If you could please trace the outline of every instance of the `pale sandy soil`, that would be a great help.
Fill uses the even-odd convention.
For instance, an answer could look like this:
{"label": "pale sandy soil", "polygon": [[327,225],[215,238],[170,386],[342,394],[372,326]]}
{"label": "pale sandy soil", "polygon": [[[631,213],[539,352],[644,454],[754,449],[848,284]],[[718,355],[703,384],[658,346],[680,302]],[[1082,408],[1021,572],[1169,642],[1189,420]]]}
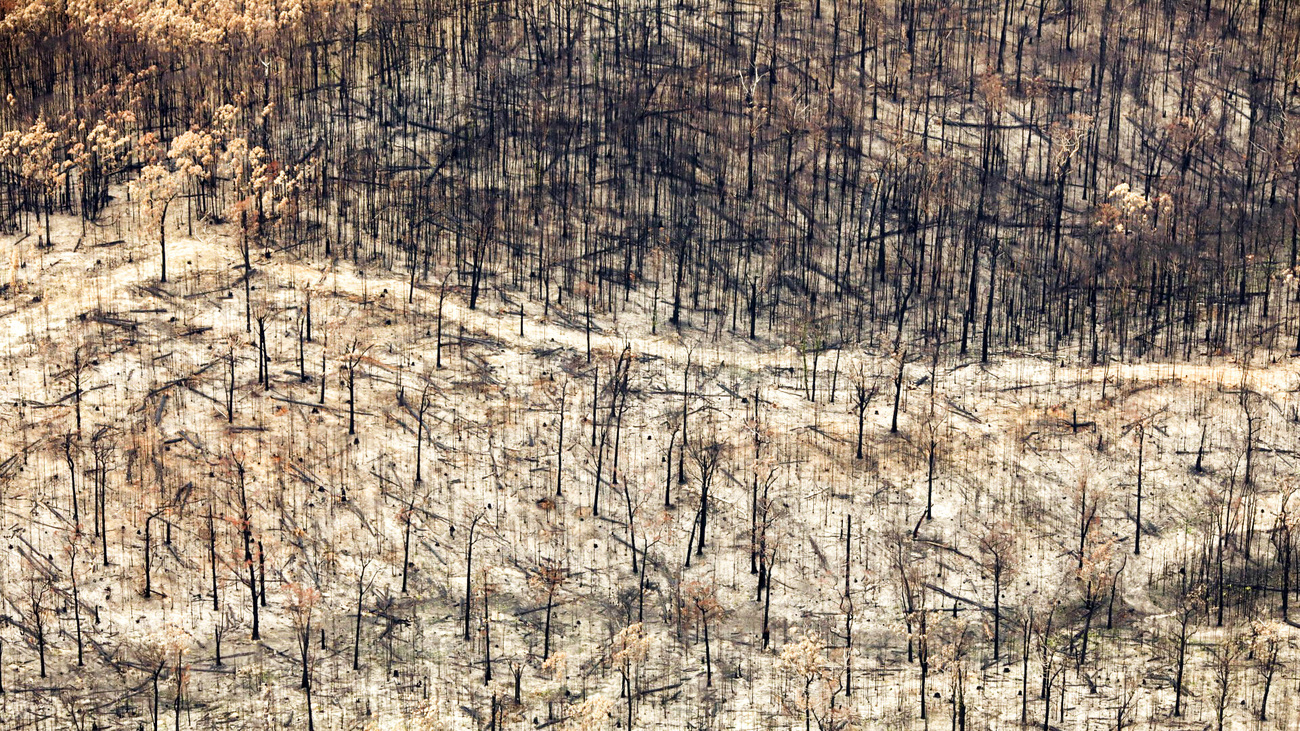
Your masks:
{"label": "pale sandy soil", "polygon": [[[618,676],[603,662],[609,638],[629,622],[620,593],[633,589],[624,496],[605,485],[599,519],[589,509],[597,456],[591,446],[591,388],[582,313],[526,299],[523,337],[517,308],[490,291],[473,312],[456,292],[444,308],[444,370],[433,370],[437,286],[421,285],[408,305],[406,277],[340,262],[324,266],[256,253],[253,314],[266,311],[272,385],[258,388],[234,236],[196,223],[192,238],[177,215],[168,239],[169,283],[158,286],[158,248],[113,218],[78,243],[80,226],[59,219],[51,251],[5,239],[13,263],[0,307],[2,458],[25,452],[24,470],[7,476],[0,499],[6,531],[49,559],[60,593],[67,590],[68,501],[61,440],[70,422],[68,368],[77,343],[97,358],[86,376],[86,434],[103,424],[122,429],[111,477],[110,566],[101,566],[92,541],[79,538],[82,605],[100,612],[87,674],[76,669],[70,612],[58,616],[49,681],[35,677],[35,654],[14,627],[2,628],[11,728],[47,727],[93,716],[102,729],[150,725],[144,659],[178,630],[190,669],[183,728],[306,727],[289,606],[292,583],[318,584],[324,596],[315,620],[327,646],[314,659],[317,728],[470,728],[512,690],[508,662],[522,662],[524,707],[508,709],[508,728],[525,728],[566,712],[566,700],[604,695],[621,719]],[[889,432],[896,361],[885,353],[850,350],[820,358],[818,400],[806,398],[806,358],[793,346],[670,330],[661,308],[654,337],[643,292],[624,311],[597,313],[591,343],[604,379],[626,343],[637,356],[618,469],[631,490],[639,536],[654,539],[644,619],[653,643],[638,682],[648,693],[636,709],[638,728],[802,726],[798,683],[779,665],[779,649],[810,631],[824,640],[827,679],[842,676],[843,515],[854,514],[855,694],[835,701],[846,718],[865,728],[917,728],[918,667],[908,662],[892,545],[902,535],[908,562],[923,567],[932,609],[962,604],[960,616],[935,612],[936,639],[964,622],[980,643],[966,657],[968,702],[978,727],[1004,727],[1020,718],[1019,630],[1010,618],[1003,629],[1007,673],[988,656],[990,578],[974,563],[983,526],[1003,519],[1018,527],[1023,557],[1003,600],[1009,616],[1058,594],[1075,607],[1076,495],[1083,482],[1103,496],[1098,532],[1112,540],[1115,565],[1126,555],[1116,629],[1097,632],[1090,666],[1066,669],[1067,728],[1098,728],[1110,716],[1124,668],[1147,679],[1136,697],[1139,717],[1165,719],[1173,700],[1166,676],[1170,607],[1148,588],[1196,557],[1207,508],[1219,491],[1240,481],[1245,425],[1238,390],[1256,391],[1258,529],[1270,527],[1278,489],[1293,472],[1291,406],[1298,376],[1294,363],[1135,363],[1081,368],[1033,354],[997,358],[988,366],[946,358],[932,376],[928,356],[906,365],[899,433]],[[706,554],[683,568],[698,486],[672,484],[674,510],[662,511],[666,446],[680,417],[683,372],[689,357],[692,434],[712,433],[730,448],[716,483]],[[753,447],[746,420],[759,387],[770,441],[759,467],[773,467],[779,553],[772,611],[772,649],[762,651],[748,548]],[[251,643],[232,495],[232,453],[249,468],[256,530],[267,546],[269,594],[261,643]],[[480,510],[487,516],[474,571],[489,567],[495,680],[484,686],[478,599],[473,642],[460,640],[465,527]],[[553,644],[570,657],[566,682],[540,667],[539,600],[526,575],[539,556],[566,556],[574,575],[561,594]],[[685,580],[715,585],[726,614],[713,629],[714,687],[706,687],[699,632],[676,612],[674,587]],[[143,539],[132,534],[144,516],[187,484],[193,492],[176,515],[176,544],[155,553],[156,598],[140,597]],[[223,643],[226,665],[214,666],[209,576],[203,572],[207,500],[222,518],[220,594],[234,625]],[[856,461],[848,378],[860,365],[881,384],[867,424],[868,460]],[[0,564],[8,612],[20,615],[34,560],[14,549]],[[554,492],[557,385],[567,381],[564,496],[549,509],[538,501]],[[1146,423],[1143,553],[1131,555],[1138,422]],[[343,368],[352,342],[368,349],[359,364],[356,439],[348,436]],[[431,385],[422,484],[414,485],[415,407],[426,379]],[[947,725],[955,663],[935,664],[930,720]],[[373,583],[364,603],[361,673],[350,668],[357,579],[362,566]],[[298,379],[296,319],[310,288],[316,338],[306,349],[307,384]],[[417,504],[408,595],[400,594],[404,512]],[[225,420],[226,356],[232,347],[238,358],[236,420]],[[929,429],[937,441],[933,521],[924,521]],[[1274,718],[1295,719],[1294,695],[1275,688]],[[1210,718],[1204,693],[1189,700],[1188,722]],[[1233,695],[1253,707],[1257,691],[1244,674]],[[1205,474],[1189,470],[1206,425]],[[321,355],[330,364],[325,403],[318,406]],[[170,723],[171,681],[164,680],[162,724]],[[1200,644],[1192,677],[1209,682]]]}

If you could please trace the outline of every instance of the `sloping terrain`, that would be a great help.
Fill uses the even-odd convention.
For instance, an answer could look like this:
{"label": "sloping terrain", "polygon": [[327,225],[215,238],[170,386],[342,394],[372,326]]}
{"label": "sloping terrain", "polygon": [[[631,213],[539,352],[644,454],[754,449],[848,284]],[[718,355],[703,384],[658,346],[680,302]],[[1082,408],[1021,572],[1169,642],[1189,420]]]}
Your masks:
{"label": "sloping terrain", "polygon": [[898,0],[0,0],[0,401],[0,729],[801,728],[1281,728],[1300,726],[1293,603],[1300,588],[1293,545],[1300,303],[1300,3],[1257,0]]}
{"label": "sloping terrain", "polygon": [[[256,254],[246,288],[238,239],[223,228],[177,223],[169,242],[172,276],[157,282],[158,246],[145,245],[111,207],[109,223],[81,237],[73,220],[55,218],[55,246],[37,251],[21,241],[5,304],[4,493],[4,710],[7,728],[133,728],[154,718],[188,728],[300,726],[307,712],[302,643],[319,728],[465,726],[612,722],[643,727],[752,727],[802,723],[878,727],[920,724],[922,682],[927,716],[945,722],[964,702],[966,723],[981,727],[1019,721],[1027,640],[1031,719],[1041,717],[1043,672],[1051,682],[1053,725],[1097,726],[1123,706],[1132,718],[1177,727],[1172,711],[1180,612],[1190,617],[1182,712],[1189,721],[1213,718],[1214,659],[1229,637],[1257,643],[1232,655],[1230,718],[1244,723],[1263,701],[1258,669],[1269,631],[1286,640],[1277,661],[1291,662],[1290,627],[1250,624],[1280,615],[1279,495],[1290,494],[1296,370],[1290,363],[1232,362],[1082,368],[1032,352],[988,363],[915,353],[900,358],[866,346],[820,353],[651,325],[644,297],[587,311],[553,303],[547,313],[507,289],[467,309],[462,288],[428,287],[339,261],[323,267]],[[1294,712],[1292,684],[1277,681],[1268,704],[1280,724]],[[1134,555],[1138,466],[1143,480],[1141,555]],[[858,386],[867,394],[861,459],[856,457]]]}

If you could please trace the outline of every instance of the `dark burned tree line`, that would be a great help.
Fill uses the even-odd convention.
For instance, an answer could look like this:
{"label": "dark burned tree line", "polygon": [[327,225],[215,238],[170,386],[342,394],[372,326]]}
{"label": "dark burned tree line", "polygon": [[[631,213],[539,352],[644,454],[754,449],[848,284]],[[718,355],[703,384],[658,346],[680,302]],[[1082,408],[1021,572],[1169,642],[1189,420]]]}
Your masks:
{"label": "dark burned tree line", "polygon": [[634,290],[654,291],[657,322],[789,340],[808,338],[786,323],[816,323],[825,339],[890,344],[907,331],[979,356],[1030,345],[1067,351],[1090,363],[1108,357],[1185,357],[1262,345],[1284,352],[1300,341],[1294,282],[1300,185],[1300,34],[1295,4],[1258,2],[949,2],[846,0],[675,3],[611,1],[507,3],[381,0],[366,5],[321,1],[281,15],[254,2],[195,17],[110,3],[94,10],[37,0],[13,5],[0,27],[0,119],[11,132],[0,150],[0,215],[8,225],[40,233],[51,212],[74,212],[93,225],[117,183],[133,180],[164,241],[167,218],[236,218],[254,249],[280,256],[332,257],[408,272],[413,286],[431,286],[449,268],[475,308],[489,289],[519,290],[549,306],[594,299],[613,309]]}
{"label": "dark burned tree line", "polygon": [[[58,213],[97,228],[114,195],[159,249],[156,296],[185,278],[166,264],[170,236],[201,221],[230,223],[240,260],[215,286],[241,308],[204,367],[157,383],[179,360],[157,346],[204,330],[88,312],[99,344],[40,374],[46,405],[15,399],[23,452],[0,463],[0,497],[61,528],[16,547],[1,617],[24,691],[75,645],[77,663],[147,673],[155,727],[169,695],[176,726],[204,687],[188,690],[185,651],[266,673],[268,649],[288,645],[307,720],[340,719],[338,659],[391,685],[436,692],[401,675],[436,654],[485,689],[469,701],[487,729],[545,703],[546,723],[587,718],[598,670],[617,672],[628,728],[646,699],[687,684],[682,655],[703,661],[699,709],[742,682],[780,689],[791,717],[831,728],[850,701],[896,690],[925,722],[945,712],[956,729],[1006,711],[968,708],[967,697],[1019,683],[1020,722],[1062,723],[1102,687],[1119,730],[1133,723],[1139,677],[1151,684],[1142,716],[1183,715],[1191,691],[1222,727],[1244,673],[1261,681],[1249,715],[1269,718],[1269,689],[1293,658],[1294,486],[1273,483],[1291,455],[1281,441],[1297,417],[1241,380],[1239,429],[1200,409],[1200,445],[1178,444],[1187,420],[1153,411],[1015,422],[1025,433],[983,435],[1000,415],[966,411],[955,399],[988,383],[939,365],[1033,347],[1081,364],[1300,347],[1300,291],[1293,274],[1300,237],[1300,6],[1258,2],[736,2],[304,2],[293,12],[250,1],[187,16],[185,4],[1,2],[0,220],[46,249]],[[601,331],[633,297],[659,327],[705,342],[760,338],[796,345],[803,378],[763,349],[744,367],[685,342],[670,367]],[[517,368],[514,391],[481,353],[505,345],[450,314],[449,293],[469,310],[500,307],[525,343],[525,303],[583,336]],[[199,637],[152,634],[115,653],[98,611],[163,606],[185,587],[204,610]],[[292,288],[269,273],[280,261],[324,259],[392,273],[405,291]],[[1031,471],[1046,438],[1083,465],[1047,504]],[[127,406],[90,393],[133,357],[148,365],[147,395]],[[1105,373],[1095,403],[1101,413],[1144,389]],[[46,451],[68,482],[13,474]],[[866,655],[889,651],[907,678],[883,680]],[[73,412],[30,440],[40,413],[62,404]],[[669,636],[689,650],[666,661],[655,645]],[[595,609],[617,617],[618,630],[589,629]],[[1160,670],[1121,676],[1134,657]],[[1186,503],[1168,485],[1189,474]],[[1051,412],[1036,396],[1016,409]],[[1067,398],[1054,379],[1043,402]],[[452,642],[430,649],[440,623]],[[433,364],[416,377],[419,348]]]}

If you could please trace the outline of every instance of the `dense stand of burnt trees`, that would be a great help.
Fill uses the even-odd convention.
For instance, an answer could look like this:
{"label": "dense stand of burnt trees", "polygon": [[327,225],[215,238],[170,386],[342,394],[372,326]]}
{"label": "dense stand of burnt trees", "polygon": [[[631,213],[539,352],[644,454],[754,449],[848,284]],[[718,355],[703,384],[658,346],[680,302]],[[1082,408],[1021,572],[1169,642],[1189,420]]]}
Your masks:
{"label": "dense stand of burnt trees", "polygon": [[[50,211],[74,211],[93,221],[109,198],[108,188],[149,162],[145,134],[169,141],[194,126],[207,128],[222,103],[239,107],[234,128],[263,152],[263,172],[302,171],[293,205],[269,207],[256,195],[239,217],[261,248],[408,270],[413,286],[437,284],[436,272],[451,267],[476,307],[486,288],[514,288],[549,304],[582,297],[612,307],[649,280],[670,323],[807,342],[861,340],[887,346],[908,332],[982,354],[1029,345],[1065,350],[1088,362],[1107,357],[1176,356],[1300,343],[1300,323],[1289,278],[1300,244],[1299,6],[1268,2],[1033,2],[885,0],[486,3],[443,0],[385,0],[366,4],[306,2],[304,15],[269,23],[198,17],[199,31],[83,17],[65,8],[14,14],[0,26],[1,122],[31,138],[9,140],[0,168],[0,220],[37,230]],[[182,193],[188,216],[220,216],[250,191],[219,175],[192,175]]]}
{"label": "dense stand of burnt trees", "polygon": [[[0,142],[0,219],[48,237],[52,212],[72,212],[93,223],[117,185],[165,157],[151,142],[209,129],[252,146],[241,168],[180,168],[182,188],[149,223],[165,255],[166,214],[229,219],[240,224],[246,332],[257,319],[257,383],[272,378],[265,312],[254,315],[249,290],[262,256],[330,257],[402,271],[412,287],[437,288],[435,368],[442,368],[443,302],[452,277],[472,309],[502,289],[584,313],[589,363],[593,308],[615,311],[637,291],[654,295],[657,324],[793,341],[813,363],[807,398],[816,402],[817,358],[832,342],[864,341],[895,353],[888,374],[854,373],[848,408],[856,423],[855,459],[863,460],[864,415],[881,389],[893,386],[890,433],[897,434],[910,352],[930,357],[932,385],[941,348],[972,358],[1024,346],[1052,348],[1086,362],[1151,355],[1164,358],[1300,344],[1295,269],[1300,208],[1300,8],[1287,3],[934,2],[502,3],[391,1],[367,7],[307,2],[307,14],[256,33],[224,26],[219,36],[181,45],[161,30],[90,24],[59,9],[0,21],[0,122],[16,132]],[[1154,583],[1168,594],[1175,716],[1182,712],[1185,662],[1198,628],[1263,613],[1289,620],[1294,549],[1288,491],[1271,527],[1256,524],[1262,488],[1251,479],[1261,413],[1243,387],[1243,472],[1209,495],[1206,520]],[[1077,530],[1079,600],[1012,622],[999,598],[1016,570],[1015,531],[999,523],[976,539],[991,590],[992,657],[1014,658],[1001,633],[1014,628],[1022,665],[1022,719],[1027,717],[1030,650],[1040,671],[1044,721],[1066,712],[1066,646],[1081,669],[1104,604],[1108,628],[1123,567],[1099,526],[1100,495],[1083,483],[1065,528]],[[634,497],[618,466],[632,361],[626,349],[612,366],[591,365],[592,515],[604,482],[625,522],[641,622],[654,534],[635,520]],[[907,662],[918,662],[922,719],[943,612],[913,553],[931,511],[940,431],[932,421],[921,430],[927,509],[891,540],[887,565],[907,634]],[[672,412],[663,503],[670,504],[675,447],[679,505],[690,508],[684,564],[704,553],[714,479],[737,460],[691,415],[704,377],[686,355],[679,423]],[[749,488],[750,562],[763,648],[770,646],[772,589],[797,570],[793,546],[778,539],[787,506],[773,496],[778,472],[755,465]],[[252,639],[259,639],[267,600],[265,530],[239,454],[224,464]],[[491,680],[491,585],[474,550],[484,531],[479,512],[466,518],[461,637],[481,618],[484,682]],[[116,432],[100,428],[91,439],[92,532],[108,564],[108,498]],[[31,581],[22,623],[44,669],[51,586]],[[355,339],[344,347],[336,388],[346,392],[349,437],[357,434],[356,372],[365,370],[367,347]],[[569,570],[543,563],[534,582],[545,600],[542,658],[551,656],[551,614]],[[162,501],[143,514],[143,595],[151,596],[155,530],[172,531]],[[689,610],[703,629],[706,687],[713,679],[708,627],[723,610],[699,584]],[[1138,422],[1132,554],[1141,554],[1146,425]],[[299,594],[296,619],[304,690],[310,693],[311,596]],[[844,642],[851,651],[854,617],[849,513],[845,520]],[[402,501],[402,589],[407,578],[417,493]],[[754,391],[753,459],[780,450],[768,440],[758,390]],[[357,669],[368,574],[358,575],[351,665]],[[226,353],[225,421],[236,420],[234,345]],[[255,194],[282,169],[299,176],[278,199]],[[311,343],[310,299],[298,333],[298,382],[306,380],[303,335]],[[83,360],[77,350],[71,370],[79,436]],[[205,520],[216,608],[216,540],[210,508]],[[556,429],[562,442],[568,382],[559,391]],[[76,438],[63,442],[74,492]],[[424,393],[414,430],[418,445],[426,438]],[[1223,674],[1216,711],[1221,721],[1228,680]],[[558,451],[554,493],[564,484]],[[328,380],[322,351],[320,403]]]}

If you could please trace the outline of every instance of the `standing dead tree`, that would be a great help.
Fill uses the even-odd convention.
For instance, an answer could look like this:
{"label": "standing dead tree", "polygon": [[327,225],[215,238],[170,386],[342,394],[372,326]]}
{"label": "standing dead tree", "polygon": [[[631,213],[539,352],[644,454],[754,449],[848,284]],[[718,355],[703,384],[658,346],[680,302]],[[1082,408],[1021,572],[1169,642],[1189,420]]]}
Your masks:
{"label": "standing dead tree", "polygon": [[863,365],[859,364],[851,376],[852,388],[852,396],[851,405],[856,418],[857,425],[856,458],[860,460],[864,458],[864,433],[865,415],[872,401],[879,392],[879,386],[878,379],[867,375]]}
{"label": "standing dead tree", "polygon": [[643,624],[638,622],[630,625],[619,631],[613,638],[606,660],[607,664],[617,669],[621,683],[620,696],[626,700],[626,721],[628,730],[634,728],[634,704],[640,693],[639,671],[647,659],[652,645],[652,638],[647,636]]}
{"label": "standing dead tree", "polygon": [[473,564],[473,555],[477,528],[482,519],[486,516],[486,508],[475,513],[469,521],[466,543],[466,572],[465,595],[463,607],[463,640],[469,642],[471,638],[470,631],[470,621],[473,595],[472,588]]}
{"label": "standing dead tree", "polygon": [[[805,731],[811,731],[811,722],[817,705],[814,701],[814,687],[819,681],[826,682],[828,675],[825,665],[823,642],[814,634],[803,636],[799,641],[789,643],[782,647],[779,659],[779,664],[781,668],[792,675],[801,685],[797,709],[802,711],[805,723]],[[819,716],[818,721],[820,726],[822,720]]]}
{"label": "standing dead tree", "polygon": [[699,622],[702,629],[705,651],[706,679],[706,687],[712,687],[713,682],[710,626],[722,618],[725,612],[717,596],[717,586],[707,579],[702,581],[691,581],[686,584],[683,591],[687,605],[687,614]]}
{"label": "standing dead tree", "polygon": [[604,458],[607,444],[611,441],[609,432],[614,431],[613,447],[614,459],[614,473],[610,483],[617,482],[618,444],[623,414],[626,409],[632,356],[630,345],[626,345],[616,361],[612,376],[606,380],[606,390],[609,394],[609,403],[608,416],[603,425],[596,453],[596,469],[592,505],[592,515],[599,516],[600,489],[604,470]]}
{"label": "standing dead tree", "polygon": [[711,431],[707,431],[693,442],[690,451],[692,460],[700,486],[700,503],[695,517],[687,547],[686,567],[690,565],[691,542],[698,536],[694,551],[696,556],[702,556],[704,551],[708,518],[710,507],[710,491],[721,460],[728,450],[728,444]]}
{"label": "standing dead tree", "polygon": [[993,661],[996,665],[1000,660],[1002,613],[1002,593],[1004,587],[1017,570],[1018,564],[1018,544],[1015,533],[1008,521],[998,521],[986,529],[979,539],[981,567],[992,580],[992,596],[993,618],[992,626],[993,642]]}
{"label": "standing dead tree", "polygon": [[544,662],[550,658],[551,652],[552,619],[556,599],[560,591],[568,580],[569,572],[568,568],[558,561],[551,559],[545,559],[536,568],[529,578],[529,582],[534,591],[545,598],[545,611],[543,635],[543,646],[542,661]]}
{"label": "standing dead tree", "polygon": [[250,604],[252,616],[251,631],[251,639],[255,641],[260,640],[259,595],[253,549],[254,542],[253,519],[253,503],[248,491],[248,477],[243,455],[232,448],[224,462],[233,483],[231,491],[236,514],[232,520],[239,532],[243,549],[242,558],[239,562],[242,568],[247,570],[247,577],[246,581],[240,576],[250,591]]}
{"label": "standing dead tree", "polygon": [[314,731],[314,718],[312,698],[312,662],[310,653],[313,617],[316,606],[321,600],[321,594],[318,589],[299,583],[292,583],[286,587],[289,593],[288,609],[291,615],[302,668],[300,688],[304,691],[307,709],[307,731]]}
{"label": "standing dead tree", "polygon": [[343,361],[343,366],[346,371],[347,377],[345,386],[348,390],[348,404],[349,408],[348,431],[349,436],[356,435],[356,380],[357,370],[365,360],[371,346],[367,345],[363,347],[359,341],[354,339],[350,344],[344,354]]}

